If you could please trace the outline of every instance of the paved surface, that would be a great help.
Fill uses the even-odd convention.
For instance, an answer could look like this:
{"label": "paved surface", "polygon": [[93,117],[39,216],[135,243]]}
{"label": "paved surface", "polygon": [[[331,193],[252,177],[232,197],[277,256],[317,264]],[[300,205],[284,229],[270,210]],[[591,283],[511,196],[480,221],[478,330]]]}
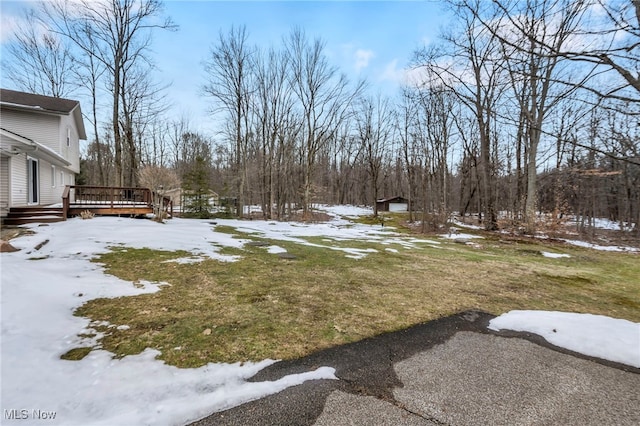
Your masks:
{"label": "paved surface", "polygon": [[525,333],[491,332],[486,327],[492,316],[481,312],[466,312],[413,327],[409,329],[326,350],[298,360],[277,363],[260,372],[253,380],[273,380],[288,374],[308,371],[321,366],[335,367],[338,380],[310,381],[277,394],[215,414],[196,422],[194,426],[217,425],[534,425],[640,425],[640,369],[594,359],[551,346],[538,336]]}

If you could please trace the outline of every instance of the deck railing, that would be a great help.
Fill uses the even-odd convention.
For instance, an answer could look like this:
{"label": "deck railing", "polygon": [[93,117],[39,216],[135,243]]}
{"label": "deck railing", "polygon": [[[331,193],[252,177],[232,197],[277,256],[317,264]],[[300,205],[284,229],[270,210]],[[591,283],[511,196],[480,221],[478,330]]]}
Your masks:
{"label": "deck railing", "polygon": [[[100,208],[108,208],[116,212],[120,208],[143,207],[153,208],[154,193],[148,188],[130,187],[88,186],[73,185],[67,185],[63,193],[63,213],[65,218],[68,218],[68,213],[71,208],[85,208],[89,210]],[[172,203],[170,197],[162,197],[162,210],[172,214]]]}

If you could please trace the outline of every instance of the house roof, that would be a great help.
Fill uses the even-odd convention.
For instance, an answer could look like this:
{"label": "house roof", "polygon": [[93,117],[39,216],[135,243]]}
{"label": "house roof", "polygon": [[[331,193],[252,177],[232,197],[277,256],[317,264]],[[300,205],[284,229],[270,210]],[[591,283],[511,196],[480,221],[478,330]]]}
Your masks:
{"label": "house roof", "polygon": [[54,112],[59,112],[67,114],[71,112],[79,103],[78,101],[68,99],[52,97],[4,89],[0,89],[0,102],[7,104],[12,104],[22,106],[28,106]]}
{"label": "house roof", "polygon": [[81,139],[86,139],[86,135],[79,102],[75,100],[53,97],[5,89],[0,89],[0,105],[7,108],[24,109],[46,113],[62,114],[66,115],[73,114],[78,130]]}

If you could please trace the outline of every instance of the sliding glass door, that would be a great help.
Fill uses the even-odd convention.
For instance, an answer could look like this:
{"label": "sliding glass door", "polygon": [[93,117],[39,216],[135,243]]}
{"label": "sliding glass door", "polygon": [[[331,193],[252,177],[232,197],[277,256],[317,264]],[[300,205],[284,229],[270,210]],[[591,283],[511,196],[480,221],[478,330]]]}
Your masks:
{"label": "sliding glass door", "polygon": [[28,169],[28,174],[27,178],[28,184],[28,204],[39,204],[39,168],[38,159],[29,158],[27,159]]}

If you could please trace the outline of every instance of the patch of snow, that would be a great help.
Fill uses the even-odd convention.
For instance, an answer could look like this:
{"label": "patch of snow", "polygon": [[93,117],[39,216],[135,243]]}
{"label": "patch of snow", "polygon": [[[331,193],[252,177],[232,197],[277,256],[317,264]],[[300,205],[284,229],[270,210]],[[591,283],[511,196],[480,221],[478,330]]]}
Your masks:
{"label": "patch of snow", "polygon": [[544,257],[551,258],[569,258],[572,257],[568,254],[555,253],[542,251],[541,253]]}
{"label": "patch of snow", "polygon": [[406,240],[408,241],[406,242],[413,243],[422,243],[432,245],[437,245],[441,244],[441,242],[432,240],[422,239],[410,238]]}
{"label": "patch of snow", "polygon": [[364,258],[367,253],[377,253],[378,251],[374,249],[366,249],[344,248],[330,247],[315,245],[312,244],[312,246],[328,248],[334,250],[343,251],[347,253],[345,257],[354,259],[358,260]]}
{"label": "patch of snow", "polygon": [[604,246],[577,240],[561,239],[566,243],[580,247],[588,248],[597,250],[601,251],[620,252],[640,252],[640,249],[638,248],[626,246]]}
{"label": "patch of snow", "polygon": [[640,368],[640,323],[598,315],[547,311],[524,311],[514,310],[495,318],[491,320],[488,328],[495,331],[506,330],[529,332],[540,335],[552,344],[561,347],[586,355],[600,358]]}
{"label": "patch of snow", "polygon": [[460,239],[483,239],[484,237],[476,235],[463,233],[459,233],[453,234],[454,233],[450,234],[445,234],[437,235],[441,238],[449,239],[453,240]]}
{"label": "patch of snow", "polygon": [[[164,263],[170,263],[187,264],[191,264],[200,263],[206,259],[203,257],[184,257],[182,258],[172,259],[165,261],[161,262]],[[227,261],[234,261],[239,259],[239,256],[237,256],[233,259],[227,259]]]}
{"label": "patch of snow", "polygon": [[[276,222],[229,220],[218,220],[217,225],[231,227],[240,232],[266,239],[293,242],[298,244],[344,252],[345,256],[356,259],[360,259],[368,254],[378,252],[374,249],[360,249],[331,245],[330,241],[370,241],[374,243],[382,243],[388,240],[399,240],[398,233],[377,226],[354,224],[339,218],[328,222],[320,223]],[[304,238],[318,237],[329,240],[329,244],[320,244],[312,243]],[[409,241],[404,244],[413,245]]]}
{"label": "patch of snow", "polygon": [[398,250],[397,249],[389,248],[385,248],[385,251],[393,253],[398,253]]}
{"label": "patch of snow", "polygon": [[356,206],[348,205],[321,205],[317,206],[317,210],[323,211],[333,216],[341,216],[349,218],[356,218],[356,217],[372,215],[373,213],[373,209],[369,207]]}
{"label": "patch of snow", "polygon": [[286,253],[287,251],[287,250],[281,247],[274,245],[270,246],[268,246],[267,249],[268,253],[273,254]]}
{"label": "patch of snow", "polygon": [[476,230],[480,230],[485,229],[481,226],[475,225],[465,223],[456,219],[452,219],[450,222],[455,225],[462,228],[472,229]]}
{"label": "patch of snow", "polygon": [[[629,231],[633,229],[633,224],[625,222],[613,221],[609,219],[603,218],[591,218],[585,217],[583,221],[587,224],[592,224],[592,226],[599,229],[619,231],[620,230],[625,231]],[[582,221],[582,217],[573,217],[572,220],[576,226]]]}

